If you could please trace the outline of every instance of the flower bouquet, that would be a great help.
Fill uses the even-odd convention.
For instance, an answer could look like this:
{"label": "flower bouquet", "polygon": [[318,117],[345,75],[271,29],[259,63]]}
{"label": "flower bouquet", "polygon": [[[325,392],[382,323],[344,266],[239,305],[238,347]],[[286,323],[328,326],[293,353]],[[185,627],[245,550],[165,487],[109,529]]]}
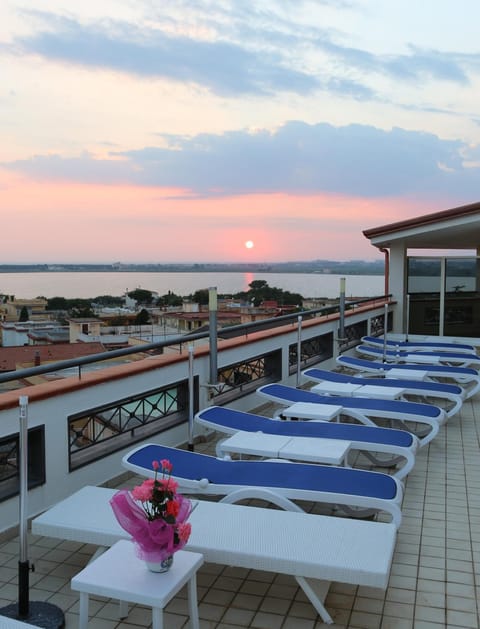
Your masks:
{"label": "flower bouquet", "polygon": [[114,495],[110,501],[114,513],[120,525],[131,535],[135,545],[137,556],[146,561],[150,569],[154,569],[151,564],[162,564],[155,570],[162,571],[168,569],[172,562],[174,553],[184,547],[189,538],[191,530],[191,524],[186,522],[192,510],[192,504],[190,500],[177,493],[178,483],[171,478],[172,465],[169,460],[165,459],[160,461],[153,461],[154,478],[145,480],[141,485],[134,487],[132,491],[121,490]]}

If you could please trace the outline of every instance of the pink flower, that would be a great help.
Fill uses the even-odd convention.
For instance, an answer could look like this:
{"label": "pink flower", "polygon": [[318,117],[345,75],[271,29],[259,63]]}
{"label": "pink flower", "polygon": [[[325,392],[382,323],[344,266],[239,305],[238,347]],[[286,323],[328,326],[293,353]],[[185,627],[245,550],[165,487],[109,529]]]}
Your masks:
{"label": "pink flower", "polygon": [[185,544],[188,540],[190,536],[191,532],[191,525],[188,521],[184,523],[180,523],[177,528],[178,536],[181,543]]}
{"label": "pink flower", "polygon": [[142,485],[134,487],[131,493],[133,498],[141,502],[146,502],[152,499],[152,488],[143,483]]}
{"label": "pink flower", "polygon": [[160,462],[162,470],[163,471],[169,473],[172,471],[173,466],[171,462],[167,459],[162,459]]}
{"label": "pink flower", "polygon": [[158,461],[154,460],[153,462],[152,460],[152,467],[154,471],[157,471],[159,469],[160,465]]}
{"label": "pink flower", "polygon": [[174,493],[177,491],[178,486],[178,482],[173,480],[170,478],[166,479],[158,479],[157,482],[161,487],[164,491],[168,491]]}

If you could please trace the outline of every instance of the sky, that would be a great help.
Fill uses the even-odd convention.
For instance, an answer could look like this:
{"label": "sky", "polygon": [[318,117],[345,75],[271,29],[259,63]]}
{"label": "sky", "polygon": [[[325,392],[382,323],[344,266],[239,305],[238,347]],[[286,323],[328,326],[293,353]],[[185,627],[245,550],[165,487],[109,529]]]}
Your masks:
{"label": "sky", "polygon": [[476,0],[130,0],[34,1],[2,0],[0,7],[0,211],[2,230],[0,264],[100,262],[148,263],[233,262],[380,259],[384,256],[364,237],[362,230],[479,201],[480,165],[480,3]]}

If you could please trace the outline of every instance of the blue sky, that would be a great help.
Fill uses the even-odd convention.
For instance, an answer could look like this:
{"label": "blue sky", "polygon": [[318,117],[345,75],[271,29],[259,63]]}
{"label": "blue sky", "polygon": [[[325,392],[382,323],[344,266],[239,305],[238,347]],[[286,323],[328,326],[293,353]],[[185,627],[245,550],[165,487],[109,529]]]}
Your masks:
{"label": "blue sky", "polygon": [[[375,258],[379,255],[361,234],[363,229],[479,200],[480,131],[477,95],[480,87],[480,47],[477,34],[480,5],[474,0],[416,2],[391,0],[172,1],[112,0],[71,3],[49,0],[40,3],[5,0],[0,7],[0,49],[3,79],[0,91],[0,209],[11,239],[0,255],[0,262],[137,261],[219,261]],[[21,250],[13,244],[19,237],[25,245]],[[246,250],[245,240],[253,240],[255,247]]]}

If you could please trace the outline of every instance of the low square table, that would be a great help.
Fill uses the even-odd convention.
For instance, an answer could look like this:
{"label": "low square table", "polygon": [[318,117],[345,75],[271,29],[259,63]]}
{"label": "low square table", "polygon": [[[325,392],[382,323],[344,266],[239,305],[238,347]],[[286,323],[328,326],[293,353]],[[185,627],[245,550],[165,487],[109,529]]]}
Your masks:
{"label": "low square table", "polygon": [[322,438],[300,437],[294,437],[257,432],[240,431],[218,444],[222,453],[229,453],[244,454],[293,460],[297,460],[338,465],[342,464],[351,446],[351,441]]}
{"label": "low square table", "polygon": [[196,577],[196,573],[204,561],[202,554],[183,550],[175,552],[172,566],[166,573],[152,573],[136,555],[133,543],[128,540],[120,540],[88,565],[71,580],[71,588],[80,592],[80,608],[79,629],[86,629],[88,625],[89,594],[99,595],[152,607],[152,629],[163,629],[163,609],[184,585],[188,584],[188,594],[191,629],[199,629]]}
{"label": "low square table", "polygon": [[397,387],[392,383],[392,386],[388,386],[368,385],[370,384],[363,385],[353,392],[353,396],[361,397],[362,396],[373,398],[394,400],[399,398],[405,392],[405,388]]}
{"label": "low square table", "polygon": [[349,396],[354,394],[362,385],[355,384],[347,382],[342,382],[328,381],[326,380],[311,387],[311,391],[324,395],[334,395]]}
{"label": "low square table", "polygon": [[334,419],[337,419],[342,410],[342,406],[336,405],[317,403],[301,402],[297,402],[281,410],[281,415],[290,419],[295,418],[300,418],[313,420],[330,421]]}
{"label": "low square table", "polygon": [[394,379],[407,379],[423,381],[427,378],[428,372],[423,370],[417,370],[396,368],[392,368],[386,372],[386,377]]}

